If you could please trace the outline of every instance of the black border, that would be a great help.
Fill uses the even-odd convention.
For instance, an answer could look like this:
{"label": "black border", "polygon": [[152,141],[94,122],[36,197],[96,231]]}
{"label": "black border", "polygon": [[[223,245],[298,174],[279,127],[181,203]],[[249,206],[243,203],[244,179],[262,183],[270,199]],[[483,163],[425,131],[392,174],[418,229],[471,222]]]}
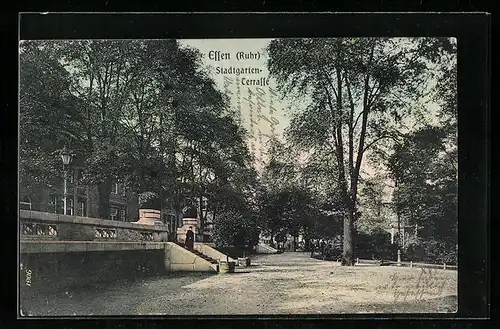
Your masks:
{"label": "black border", "polygon": [[[460,247],[459,262],[459,314],[465,318],[481,318],[487,315],[484,300],[490,301],[488,274],[489,257],[488,242],[488,174],[489,117],[490,17],[483,13],[457,14],[446,13],[442,14],[405,13],[393,14],[366,14],[346,13],[334,15],[322,13],[316,14],[250,14],[238,13],[216,14],[210,13],[194,14],[32,14],[22,14],[19,27],[21,39],[118,38],[219,38],[309,36],[453,36],[458,38],[459,98],[459,209],[460,213],[459,230]],[[80,320],[84,327],[105,323],[110,324],[110,320]],[[131,320],[138,327],[151,326],[152,321],[143,318]],[[17,139],[12,139],[9,146],[17,151]],[[425,319],[429,316],[404,314],[405,319],[414,316]],[[303,319],[326,319],[326,316],[314,316]],[[265,318],[284,319],[280,315]],[[268,325],[274,327],[274,320],[268,320]],[[434,318],[450,317],[448,315],[432,316]],[[385,315],[375,318],[393,318],[389,315]],[[32,320],[18,320],[26,324]],[[9,111],[13,111],[15,107],[11,105]],[[14,217],[16,211],[11,207]],[[354,316],[360,318],[367,316]]]}

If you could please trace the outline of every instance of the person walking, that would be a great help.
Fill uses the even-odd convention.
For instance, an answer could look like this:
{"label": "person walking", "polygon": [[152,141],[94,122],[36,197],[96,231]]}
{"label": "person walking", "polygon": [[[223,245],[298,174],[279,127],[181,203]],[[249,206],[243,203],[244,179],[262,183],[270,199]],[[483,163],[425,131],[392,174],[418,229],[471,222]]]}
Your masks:
{"label": "person walking", "polygon": [[191,250],[194,248],[194,233],[192,229],[192,227],[191,225],[186,233],[186,237],[185,242],[186,247]]}
{"label": "person walking", "polygon": [[325,251],[325,255],[328,260],[331,260],[332,256],[332,252],[333,252],[332,248],[332,244],[331,243],[327,243],[329,244],[327,245]]}
{"label": "person walking", "polygon": [[316,247],[316,242],[312,242],[310,245],[311,252],[310,257],[313,257],[314,253],[317,248]]}

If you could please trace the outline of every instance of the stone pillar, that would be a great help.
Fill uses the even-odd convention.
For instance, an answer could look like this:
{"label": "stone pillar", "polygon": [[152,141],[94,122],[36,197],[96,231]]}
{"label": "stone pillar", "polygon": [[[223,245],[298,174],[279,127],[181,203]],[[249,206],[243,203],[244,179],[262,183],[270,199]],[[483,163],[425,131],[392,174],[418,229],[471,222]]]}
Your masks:
{"label": "stone pillar", "polygon": [[139,209],[139,219],[140,220],[135,223],[141,224],[152,225],[160,225],[164,223],[161,220],[161,214],[159,210],[147,209]]}

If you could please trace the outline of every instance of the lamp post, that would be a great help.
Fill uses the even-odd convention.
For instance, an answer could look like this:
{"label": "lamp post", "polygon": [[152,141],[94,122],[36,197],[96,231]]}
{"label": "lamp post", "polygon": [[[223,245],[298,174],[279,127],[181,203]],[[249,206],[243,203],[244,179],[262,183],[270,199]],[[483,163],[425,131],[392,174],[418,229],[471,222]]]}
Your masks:
{"label": "lamp post", "polygon": [[64,147],[60,154],[63,163],[64,179],[64,188],[63,209],[63,214],[66,215],[67,213],[67,166],[71,163],[72,157],[72,155],[67,149],[65,145]]}
{"label": "lamp post", "polygon": [[[399,206],[400,205],[396,204],[396,210],[397,224],[398,238],[397,242],[398,246],[397,253],[397,266],[401,266],[401,249],[402,245],[401,228],[401,218],[400,213],[398,208]],[[399,197],[398,190],[398,181],[396,176],[395,183],[394,191],[396,194],[396,201],[397,203]]]}

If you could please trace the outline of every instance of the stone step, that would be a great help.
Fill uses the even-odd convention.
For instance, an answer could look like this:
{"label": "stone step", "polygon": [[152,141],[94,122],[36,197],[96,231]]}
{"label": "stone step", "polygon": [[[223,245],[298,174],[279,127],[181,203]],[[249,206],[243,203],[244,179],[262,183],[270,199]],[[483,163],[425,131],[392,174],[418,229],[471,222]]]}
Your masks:
{"label": "stone step", "polygon": [[213,264],[218,264],[218,261],[196,250],[192,250],[186,247],[188,246],[184,245],[186,244],[176,243],[178,245],[189,251],[202,258],[208,261]]}

